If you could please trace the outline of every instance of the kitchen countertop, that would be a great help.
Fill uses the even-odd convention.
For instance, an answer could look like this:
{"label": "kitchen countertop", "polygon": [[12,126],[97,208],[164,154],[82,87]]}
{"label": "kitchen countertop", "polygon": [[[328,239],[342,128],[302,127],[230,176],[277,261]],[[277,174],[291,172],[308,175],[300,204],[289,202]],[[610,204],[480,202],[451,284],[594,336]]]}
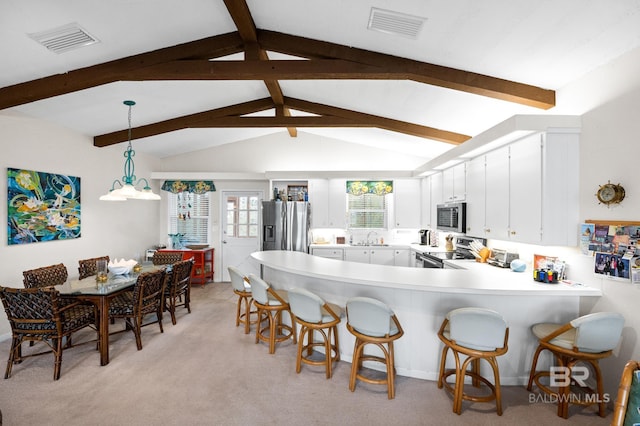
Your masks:
{"label": "kitchen countertop", "polygon": [[518,295],[590,296],[596,297],[603,295],[600,289],[579,285],[571,286],[563,283],[549,284],[535,282],[529,272],[516,273],[507,268],[500,268],[470,260],[445,261],[467,269],[441,269],[406,267],[368,264],[324,258],[300,252],[282,251],[263,251],[252,253],[251,257],[260,263],[274,269],[316,278],[333,280],[371,286],[422,291],[427,292],[481,294]]}
{"label": "kitchen countertop", "polygon": [[[571,287],[565,284],[545,284],[534,282],[529,272],[519,273],[470,260],[444,261],[465,269],[436,269],[380,265],[345,261],[289,251],[264,251],[252,253],[251,258],[259,264],[261,276],[277,289],[306,288],[329,302],[344,306],[350,298],[360,296],[373,297],[386,303],[394,312],[400,321],[406,335],[394,345],[395,367],[399,375],[437,381],[439,366],[439,355],[442,350],[437,331],[448,311],[461,307],[476,306],[494,310],[502,315],[509,325],[509,351],[500,360],[501,385],[527,385],[529,364],[523,361],[529,358],[537,346],[537,340],[530,330],[532,324],[539,322],[564,323],[578,316],[582,299],[601,296],[601,289],[582,286]],[[341,360],[351,361],[354,336],[347,330],[344,319],[338,326]]]}
{"label": "kitchen countertop", "polygon": [[410,249],[417,252],[442,252],[446,251],[444,247],[434,247],[426,245],[422,245],[417,243],[395,243],[391,242],[391,243],[380,245],[368,245],[346,244],[324,243],[314,243],[310,244],[309,249],[324,248],[332,248],[330,249],[341,248],[347,249],[356,248],[378,248],[401,249]]}

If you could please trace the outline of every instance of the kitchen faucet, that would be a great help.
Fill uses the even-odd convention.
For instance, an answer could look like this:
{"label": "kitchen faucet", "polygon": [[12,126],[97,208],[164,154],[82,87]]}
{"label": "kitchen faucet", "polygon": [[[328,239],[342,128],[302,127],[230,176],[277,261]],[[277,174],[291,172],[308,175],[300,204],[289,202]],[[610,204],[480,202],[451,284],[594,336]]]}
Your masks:
{"label": "kitchen faucet", "polygon": [[370,238],[372,234],[377,235],[378,235],[376,231],[370,231],[367,235],[366,242],[368,245],[373,243],[370,240]]}

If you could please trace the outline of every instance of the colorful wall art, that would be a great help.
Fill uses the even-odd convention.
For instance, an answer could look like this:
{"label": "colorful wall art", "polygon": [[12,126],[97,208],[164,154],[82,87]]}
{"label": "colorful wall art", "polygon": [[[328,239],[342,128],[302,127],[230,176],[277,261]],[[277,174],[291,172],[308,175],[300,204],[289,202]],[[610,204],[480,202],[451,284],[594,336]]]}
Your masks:
{"label": "colorful wall art", "polygon": [[80,178],[76,177],[28,170],[8,168],[7,173],[8,189],[7,193],[8,207],[8,245],[24,244],[55,240],[75,239],[81,237],[81,229]]}

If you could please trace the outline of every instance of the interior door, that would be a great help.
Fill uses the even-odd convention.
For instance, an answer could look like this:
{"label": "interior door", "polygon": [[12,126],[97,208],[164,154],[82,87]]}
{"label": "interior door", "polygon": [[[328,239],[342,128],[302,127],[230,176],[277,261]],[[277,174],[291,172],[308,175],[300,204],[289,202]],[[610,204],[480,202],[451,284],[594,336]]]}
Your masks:
{"label": "interior door", "polygon": [[222,229],[221,259],[222,267],[222,281],[229,281],[228,265],[236,266],[245,274],[254,273],[259,274],[259,270],[255,268],[249,260],[251,253],[260,249],[260,201],[263,196],[262,191],[223,191],[221,207]]}

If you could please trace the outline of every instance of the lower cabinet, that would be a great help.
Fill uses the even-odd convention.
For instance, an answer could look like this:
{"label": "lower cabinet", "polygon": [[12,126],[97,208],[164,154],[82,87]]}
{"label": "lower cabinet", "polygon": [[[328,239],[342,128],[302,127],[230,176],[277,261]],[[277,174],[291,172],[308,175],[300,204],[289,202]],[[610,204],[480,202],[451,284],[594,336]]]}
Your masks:
{"label": "lower cabinet", "polygon": [[344,260],[349,261],[393,266],[395,263],[394,257],[396,251],[392,248],[377,248],[353,248],[345,249],[344,254]]}
{"label": "lower cabinet", "polygon": [[410,249],[394,249],[394,261],[393,266],[404,266],[408,267],[411,266],[411,253]]}
{"label": "lower cabinet", "polygon": [[194,263],[191,276],[192,278],[192,283],[195,283],[203,285],[209,281],[213,281],[214,277],[214,248],[207,248],[205,249],[192,250],[188,249],[178,250],[162,249],[163,252],[178,252],[182,253],[182,259],[185,260],[194,259]]}
{"label": "lower cabinet", "polygon": [[344,250],[341,248],[313,248],[311,252],[312,255],[328,258],[336,259],[340,260],[344,260]]}
{"label": "lower cabinet", "polygon": [[344,248],[312,248],[310,254],[322,257],[335,259],[355,262],[395,266],[411,266],[410,249],[401,249],[390,247],[346,247]]}

